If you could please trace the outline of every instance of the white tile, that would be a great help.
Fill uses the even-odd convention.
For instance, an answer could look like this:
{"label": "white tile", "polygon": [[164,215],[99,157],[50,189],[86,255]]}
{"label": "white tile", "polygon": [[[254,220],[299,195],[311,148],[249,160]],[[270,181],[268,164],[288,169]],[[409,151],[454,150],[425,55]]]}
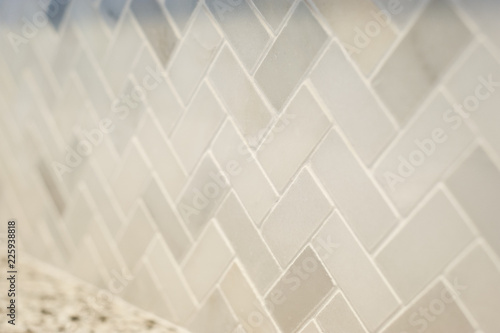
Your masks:
{"label": "white tile", "polygon": [[322,309],[317,318],[320,327],[326,332],[338,332],[361,333],[366,333],[366,331],[355,315],[352,309],[342,294],[338,293],[326,306],[326,307]]}
{"label": "white tile", "polygon": [[225,114],[221,107],[206,84],[202,84],[198,92],[193,99],[193,101],[186,113],[176,128],[171,138],[172,144],[188,173],[192,170],[205,150],[206,150],[225,117]]}
{"label": "white tile", "polygon": [[396,219],[376,187],[362,168],[342,139],[335,131],[331,131],[312,157],[312,164],[313,170],[349,224],[365,247],[372,249],[395,224]]}
{"label": "white tile", "polygon": [[450,177],[446,182],[447,185],[460,204],[478,228],[483,237],[487,240],[500,257],[500,240],[498,236],[500,233],[500,225],[497,220],[500,215],[500,207],[498,204],[498,198],[500,198],[500,170],[495,166],[487,155],[482,149],[478,148],[468,157]]}
{"label": "white tile", "polygon": [[443,192],[439,191],[423,207],[397,234],[381,251],[377,256],[376,261],[384,275],[403,301],[407,303],[411,300],[447,266],[472,240],[473,236],[470,230]]}
{"label": "white tile", "polygon": [[500,309],[500,272],[498,268],[487,255],[482,247],[476,247],[452,269],[448,275],[448,279],[456,294],[472,314],[479,324],[480,329],[484,332],[496,332],[500,330],[500,320],[497,309]]}
{"label": "white tile", "polygon": [[315,57],[327,39],[327,35],[305,4],[301,2],[296,8],[293,14],[267,54],[255,75],[255,79],[260,85],[274,107],[279,110],[303,77]]}
{"label": "white tile", "polygon": [[311,74],[311,80],[315,88],[319,93],[321,98],[326,104],[334,120],[346,135],[355,150],[365,164],[371,164],[395,134],[395,130],[389,119],[357,73],[345,57],[338,45],[334,42],[323,56]]}
{"label": "white tile", "polygon": [[169,75],[175,88],[183,100],[186,105],[188,103],[195,89],[201,80],[207,68],[215,54],[222,39],[207,15],[204,10],[200,10],[182,43],[178,51],[170,64]]}
{"label": "white tile", "polygon": [[306,87],[300,89],[285,112],[279,117],[276,123],[271,129],[258,151],[257,157],[267,174],[273,182],[277,189],[281,191],[289,182],[330,126],[328,118],[324,115],[319,106]]}
{"label": "white tile", "polygon": [[227,304],[223,298],[219,290],[215,290],[206,301],[196,315],[187,326],[190,332],[196,333],[217,332],[233,332],[237,326],[237,321],[231,312]]}
{"label": "white tile", "polygon": [[190,254],[185,263],[182,270],[187,282],[193,291],[198,300],[202,300],[215,285],[223,273],[229,265],[233,257],[232,249],[227,245],[223,237],[217,228],[212,223],[201,237],[199,242]]}
{"label": "white tile", "polygon": [[258,291],[262,293],[266,292],[271,285],[281,273],[279,266],[253,223],[246,214],[241,204],[232,192],[220,207],[216,217],[221,227],[243,265],[246,272],[250,276]]}
{"label": "white tile", "polygon": [[439,93],[420,115],[388,151],[376,166],[375,173],[376,178],[402,214],[407,215],[423,197],[435,184],[454,161],[472,141],[473,137],[466,126],[454,129],[453,124],[446,120],[445,114],[452,107]]}
{"label": "white tile", "polygon": [[328,215],[332,208],[328,201],[307,170],[304,169],[283,196],[277,205],[263,223],[262,230],[262,234],[264,239],[282,267],[286,267],[291,260],[302,247]]}
{"label": "white tile", "polygon": [[399,306],[398,302],[374,264],[360,246],[339,215],[336,212],[320,230],[315,238],[318,243],[322,240],[329,239],[338,246],[332,251],[322,251],[321,246],[315,244],[315,248],[320,254],[322,260],[349,302],[369,330],[374,332]]}
{"label": "white tile", "polygon": [[271,114],[264,103],[261,97],[257,94],[256,89],[241,67],[237,62],[234,56],[228,48],[224,47],[218,56],[209,74],[209,77],[216,91],[224,103],[229,114],[234,117],[240,129],[245,137],[254,137],[258,135],[260,131],[265,130],[271,121]]}

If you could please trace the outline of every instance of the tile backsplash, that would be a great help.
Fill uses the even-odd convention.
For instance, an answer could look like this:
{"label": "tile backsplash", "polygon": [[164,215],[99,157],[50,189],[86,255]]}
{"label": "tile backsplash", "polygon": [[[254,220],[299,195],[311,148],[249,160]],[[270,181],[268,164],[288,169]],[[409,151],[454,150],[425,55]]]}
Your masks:
{"label": "tile backsplash", "polygon": [[[17,218],[23,251],[181,326],[194,333],[311,332],[411,332],[500,333],[500,143],[500,2],[489,0],[273,0],[0,0],[0,218]],[[132,277],[122,289],[113,288],[117,275]]]}

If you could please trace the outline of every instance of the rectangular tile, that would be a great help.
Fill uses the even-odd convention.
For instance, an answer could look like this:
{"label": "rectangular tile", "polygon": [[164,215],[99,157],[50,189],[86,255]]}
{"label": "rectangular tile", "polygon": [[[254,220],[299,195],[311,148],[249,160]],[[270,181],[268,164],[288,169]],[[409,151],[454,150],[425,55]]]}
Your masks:
{"label": "rectangular tile", "polygon": [[444,193],[439,190],[423,207],[398,233],[381,251],[377,256],[376,260],[381,270],[391,285],[402,299],[406,303],[413,299],[419,291],[423,290],[426,285],[447,266],[450,261],[474,239],[472,233]]}
{"label": "rectangular tile", "polygon": [[260,224],[265,215],[276,201],[277,197],[275,192],[254,158],[250,155],[250,151],[229,121],[226,121],[213,144],[213,153],[218,162],[252,219],[255,223]]}
{"label": "rectangular tile", "polygon": [[222,292],[236,315],[240,324],[245,332],[264,333],[278,332],[272,323],[266,310],[259,300],[258,296],[254,292],[249,284],[240,268],[236,264],[232,264],[221,283],[220,287]]}
{"label": "rectangular tile", "polygon": [[477,127],[480,132],[497,152],[500,155],[500,135],[497,124],[500,123],[500,114],[497,110],[500,102],[500,64],[483,45],[479,45],[468,57],[465,62],[449,79],[445,84],[457,102],[453,109],[448,111],[447,116],[448,121],[456,128],[464,126],[466,122],[472,121]]}
{"label": "rectangular tile", "polygon": [[389,119],[380,106],[359,75],[345,57],[339,46],[335,42],[323,56],[311,74],[311,80],[320,97],[326,104],[335,122],[337,122],[364,163],[370,165],[395,134],[395,130]]}
{"label": "rectangular tile", "polygon": [[212,14],[219,24],[231,45],[235,49],[238,56],[248,70],[252,69],[256,62],[260,56],[269,40],[269,36],[263,25],[247,2],[248,1],[231,1],[207,0],[206,3]]}
{"label": "rectangular tile", "polygon": [[487,240],[499,256],[500,254],[500,225],[497,220],[500,215],[500,207],[498,204],[498,198],[500,198],[500,171],[483,150],[479,148],[472,153],[446,181],[447,185],[460,204],[478,228],[483,237]]}
{"label": "rectangular tile", "polygon": [[350,306],[342,294],[338,293],[321,311],[318,315],[317,320],[321,328],[326,332],[338,332],[361,333],[366,333],[366,331],[361,324]]}
{"label": "rectangular tile", "polygon": [[458,333],[473,333],[475,332],[459,307],[454,300],[455,296],[442,282],[438,282],[397,318],[383,333],[399,333],[403,332],[412,333],[418,333],[422,332],[431,333],[451,332]]}
{"label": "rectangular tile", "polygon": [[121,235],[118,241],[118,247],[130,271],[134,271],[136,266],[155,236],[156,231],[153,226],[153,223],[150,216],[146,212],[144,206],[141,204],[136,207],[127,223],[124,231]]}
{"label": "rectangular tile", "polygon": [[209,74],[209,77],[216,91],[224,103],[230,115],[234,117],[240,129],[245,137],[257,137],[260,131],[265,130],[271,120],[271,114],[262,100],[262,98],[258,95],[254,86],[241,67],[237,62],[234,56],[228,48],[224,47],[218,56]]}
{"label": "rectangular tile", "polygon": [[217,167],[211,155],[206,155],[194,173],[190,181],[185,187],[181,196],[177,204],[177,209],[183,219],[186,226],[193,236],[197,238],[222,201],[229,188],[227,180],[224,173]]}
{"label": "rectangular tile", "polygon": [[[374,332],[399,306],[398,302],[374,264],[360,246],[353,234],[349,231],[341,217],[336,212],[320,230],[315,238],[316,243],[320,244],[321,240],[328,239],[337,246],[333,251],[325,252],[320,257],[349,302],[369,330]],[[322,250],[320,245],[315,245],[316,249],[320,254]]]}
{"label": "rectangular tile", "polygon": [[379,62],[395,40],[396,36],[392,28],[385,15],[379,11],[372,1],[366,0],[343,1],[341,0],[315,0],[313,1],[330,25],[334,33],[340,40],[346,50],[358,65],[363,73],[369,74]]}
{"label": "rectangular tile", "polygon": [[188,173],[190,173],[202,155],[209,145],[226,116],[220,104],[215,98],[213,94],[206,84],[202,84],[200,89],[194,97],[192,102],[188,109],[173,133],[171,139],[172,144]]}
{"label": "rectangular tile", "polygon": [[166,242],[170,250],[177,261],[181,261],[191,246],[191,241],[186,231],[180,218],[175,212],[167,198],[157,179],[152,179],[142,196],[144,203],[155,222],[163,238]]}
{"label": "rectangular tile", "polygon": [[493,263],[491,258],[487,255],[482,247],[476,247],[450,271],[448,275],[449,282],[453,285],[453,291],[465,305],[472,314],[479,324],[480,329],[484,332],[495,332],[500,331],[500,319],[497,311],[500,307],[500,272],[497,265]]}
{"label": "rectangular tile", "polygon": [[225,332],[232,333],[237,326],[237,321],[232,314],[227,304],[223,298],[219,290],[215,290],[206,301],[196,315],[187,326],[190,332],[196,333],[217,332]]}
{"label": "rectangular tile", "polygon": [[[304,87],[300,89],[285,112],[281,114],[276,123],[271,129],[269,133],[264,140],[257,153],[257,157],[267,174],[280,192],[285,187],[331,125],[328,119],[324,114],[308,89]],[[293,149],[287,148],[293,145]]]}
{"label": "rectangular tile", "polygon": [[266,304],[282,331],[287,332],[296,332],[311,315],[314,309],[319,306],[322,302],[334,288],[332,281],[319,259],[311,248],[307,247],[297,258],[277,284],[273,288],[266,297]]}
{"label": "rectangular tile", "polygon": [[442,95],[438,93],[426,108],[405,132],[398,138],[396,142],[378,163],[375,169],[375,175],[379,183],[389,196],[402,214],[407,215],[425,194],[431,189],[463,151],[471,142],[473,138],[469,129],[465,126],[455,129],[451,123],[445,119],[446,113],[452,107]]}
{"label": "rectangular tile", "polygon": [[233,253],[231,248],[227,244],[220,232],[212,223],[202,235],[198,243],[190,254],[185,263],[182,270],[188,284],[199,301],[203,299],[211,289],[214,287],[224,271],[229,265],[233,257]]}
{"label": "rectangular tile", "polygon": [[156,0],[133,0],[130,6],[130,10],[134,15],[142,29],[151,46],[155,51],[162,65],[166,64],[177,41],[177,38],[172,27],[166,18],[161,8]]}
{"label": "rectangular tile", "polygon": [[263,223],[262,232],[263,237],[269,247],[282,267],[286,267],[292,259],[307,241],[315,230],[325,219],[332,208],[325,196],[313,179],[307,169],[303,169],[297,178],[290,187],[270,214]]}
{"label": "rectangular tile", "polygon": [[440,77],[450,65],[471,39],[471,34],[460,19],[446,2],[432,0],[414,25],[390,56],[373,79],[372,83],[376,91],[395,117],[401,124],[405,124],[413,115],[417,108],[427,95]]}
{"label": "rectangular tile", "polygon": [[293,4],[293,0],[276,0],[272,1],[260,0],[252,0],[255,5],[271,27],[272,29],[276,31],[283,20],[288,11]]}
{"label": "rectangular tile", "polygon": [[161,283],[160,287],[165,297],[172,306],[172,311],[177,321],[184,322],[195,309],[196,307],[195,302],[189,291],[184,278],[179,268],[176,266],[175,261],[162,242],[157,239],[154,242],[146,258],[147,261],[153,273]]}
{"label": "rectangular tile", "polygon": [[380,194],[378,190],[362,168],[342,139],[336,132],[331,131],[314,154],[312,158],[312,166],[313,170],[352,228],[364,246],[368,249],[372,249],[390,229],[395,226],[396,218]]}
{"label": "rectangular tile", "polygon": [[235,251],[239,259],[242,263],[246,272],[250,276],[258,291],[263,294],[277,278],[281,272],[279,266],[251,220],[246,214],[241,204],[232,192],[221,206],[216,216],[216,218]]}
{"label": "rectangular tile", "polygon": [[200,0],[165,0],[164,2],[166,7],[168,11],[171,15],[180,30],[184,30],[187,23],[199,1]]}
{"label": "rectangular tile", "polygon": [[[272,104],[277,110],[281,109],[283,105],[306,72],[316,55],[321,49],[327,38],[326,34],[305,4],[301,3],[296,7],[295,11],[267,54],[256,73],[255,78]],[[307,48],[303,47],[307,44]]]}
{"label": "rectangular tile", "polygon": [[[175,88],[184,102],[184,105],[188,103],[193,93],[203,77],[222,40],[222,38],[210,20],[205,11],[200,10],[197,15],[187,34],[184,38],[169,67],[169,75]],[[189,71],[185,70],[189,67]]]}

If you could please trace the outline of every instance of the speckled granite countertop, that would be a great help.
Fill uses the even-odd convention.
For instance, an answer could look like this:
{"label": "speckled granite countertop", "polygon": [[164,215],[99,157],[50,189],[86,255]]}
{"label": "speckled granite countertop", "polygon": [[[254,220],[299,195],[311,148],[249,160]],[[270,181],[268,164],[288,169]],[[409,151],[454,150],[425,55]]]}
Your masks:
{"label": "speckled granite countertop", "polygon": [[137,309],[117,298],[101,302],[97,308],[93,303],[97,299],[98,289],[76,279],[71,276],[43,264],[31,258],[24,257],[18,281],[17,312],[16,327],[7,324],[6,305],[8,304],[7,293],[8,288],[5,276],[6,258],[1,258],[2,268],[0,286],[0,332],[5,333],[17,332],[30,333],[53,333],[57,332],[72,333],[105,333],[124,332],[131,333],[140,332],[163,333],[188,333],[187,331],[165,322],[150,314]]}

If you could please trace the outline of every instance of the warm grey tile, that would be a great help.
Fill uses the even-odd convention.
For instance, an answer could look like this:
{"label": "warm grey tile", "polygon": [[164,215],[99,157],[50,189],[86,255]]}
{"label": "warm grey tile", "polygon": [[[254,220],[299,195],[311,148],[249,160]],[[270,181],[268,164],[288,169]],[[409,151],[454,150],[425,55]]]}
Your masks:
{"label": "warm grey tile", "polygon": [[119,20],[122,13],[127,2],[127,0],[102,0],[99,7],[101,13],[106,23],[112,28],[114,27]]}
{"label": "warm grey tile", "polygon": [[304,3],[300,2],[287,24],[275,41],[256,73],[255,78],[274,107],[279,110],[298,84],[327,39],[327,35]]}
{"label": "warm grey tile", "polygon": [[405,124],[413,115],[418,107],[425,98],[437,81],[471,39],[471,34],[464,24],[447,3],[442,1],[431,1],[420,17],[384,64],[373,80],[372,84],[383,101],[393,114],[400,124]]}
{"label": "warm grey tile", "polygon": [[306,247],[302,253],[297,258],[284,275],[273,288],[266,297],[266,303],[269,310],[272,314],[281,330],[285,332],[296,332],[311,315],[314,309],[319,306],[322,302],[334,288],[332,281],[319,259],[310,247]]}
{"label": "warm grey tile", "polygon": [[189,331],[195,333],[218,332],[225,332],[232,333],[237,326],[237,321],[234,317],[219,290],[215,290],[212,294],[206,301],[191,321],[187,327]]}
{"label": "warm grey tile", "polygon": [[170,13],[175,22],[180,30],[184,29],[187,23],[199,0],[165,0],[165,4],[169,13]]}
{"label": "warm grey tile", "polygon": [[271,27],[276,31],[279,25],[280,25],[288,11],[293,4],[293,0],[277,0],[273,1],[259,0],[252,0],[260,12],[264,17]]}

